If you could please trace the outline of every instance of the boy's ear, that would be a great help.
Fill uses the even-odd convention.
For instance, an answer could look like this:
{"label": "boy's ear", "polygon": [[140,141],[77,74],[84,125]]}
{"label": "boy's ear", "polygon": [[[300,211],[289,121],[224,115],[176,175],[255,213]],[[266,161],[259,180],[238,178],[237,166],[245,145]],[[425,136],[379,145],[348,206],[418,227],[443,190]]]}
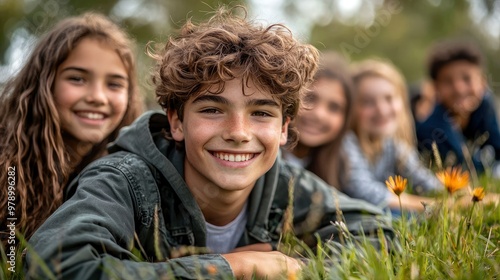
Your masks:
{"label": "boy's ear", "polygon": [[168,110],[167,113],[168,118],[170,126],[170,130],[172,137],[175,141],[180,142],[184,140],[184,135],[183,131],[182,122],[179,118],[176,110]]}
{"label": "boy's ear", "polygon": [[287,117],[286,120],[283,125],[281,130],[280,139],[280,146],[284,146],[287,142],[288,138],[288,126],[290,122],[290,117]]}

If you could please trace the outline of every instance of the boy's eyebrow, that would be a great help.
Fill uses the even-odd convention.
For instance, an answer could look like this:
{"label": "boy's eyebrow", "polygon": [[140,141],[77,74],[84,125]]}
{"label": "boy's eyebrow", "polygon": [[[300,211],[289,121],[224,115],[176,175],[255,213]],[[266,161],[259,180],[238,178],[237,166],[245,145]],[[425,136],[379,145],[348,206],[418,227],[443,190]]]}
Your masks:
{"label": "boy's eyebrow", "polygon": [[[61,73],[67,71],[73,70],[74,71],[82,72],[87,74],[91,72],[87,70],[87,69],[79,67],[70,66],[63,69],[62,69]],[[128,78],[120,74],[111,74],[110,77],[113,78],[123,79],[128,81]]]}
{"label": "boy's eyebrow", "polygon": [[229,102],[226,98],[216,95],[202,95],[195,98],[192,103],[195,104],[195,103],[204,102],[211,102],[223,104],[227,105]]}
{"label": "boy's eyebrow", "polygon": [[246,102],[246,104],[252,106],[270,106],[280,108],[280,105],[275,101],[271,99],[251,99]]}
{"label": "boy's eyebrow", "polygon": [[[227,99],[221,96],[216,95],[212,95],[208,94],[210,95],[203,95],[199,96],[193,100],[193,104],[200,102],[212,102],[227,105],[231,104],[230,103]],[[246,106],[270,106],[280,108],[280,105],[275,101],[271,99],[251,99],[246,101]]]}

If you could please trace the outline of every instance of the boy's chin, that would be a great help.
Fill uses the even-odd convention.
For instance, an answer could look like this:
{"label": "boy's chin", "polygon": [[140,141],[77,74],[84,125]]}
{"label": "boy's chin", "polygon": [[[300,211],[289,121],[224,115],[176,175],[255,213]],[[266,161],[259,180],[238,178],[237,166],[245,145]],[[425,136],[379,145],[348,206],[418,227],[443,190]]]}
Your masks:
{"label": "boy's chin", "polygon": [[470,115],[473,112],[479,107],[479,103],[475,102],[463,102],[465,103],[456,104],[453,107],[452,112],[457,115],[466,116]]}

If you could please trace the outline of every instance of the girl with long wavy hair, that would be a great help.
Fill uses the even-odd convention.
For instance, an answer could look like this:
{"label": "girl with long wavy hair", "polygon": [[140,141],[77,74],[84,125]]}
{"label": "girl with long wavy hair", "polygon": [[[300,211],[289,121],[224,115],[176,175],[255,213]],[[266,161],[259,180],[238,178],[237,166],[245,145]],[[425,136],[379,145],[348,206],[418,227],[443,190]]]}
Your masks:
{"label": "girl with long wavy hair", "polygon": [[321,54],[319,66],[310,89],[305,95],[295,122],[296,127],[299,133],[299,140],[295,148],[291,151],[283,151],[283,157],[293,164],[308,169],[332,186],[339,187],[339,176],[341,169],[342,156],[340,152],[340,146],[344,135],[348,128],[347,124],[351,109],[352,81],[349,74],[348,63],[337,52],[326,52]]}
{"label": "girl with long wavy hair", "polygon": [[0,157],[1,163],[0,182],[10,186],[1,188],[0,211],[2,242],[6,246],[13,227],[7,227],[7,221],[14,221],[16,231],[26,238],[30,237],[52,212],[62,204],[65,185],[91,161],[106,154],[106,145],[115,139],[120,128],[131,123],[142,111],[136,78],[136,68],[132,41],[122,29],[101,14],[88,13],[81,16],[64,19],[40,39],[20,72],[6,84],[0,96]]}

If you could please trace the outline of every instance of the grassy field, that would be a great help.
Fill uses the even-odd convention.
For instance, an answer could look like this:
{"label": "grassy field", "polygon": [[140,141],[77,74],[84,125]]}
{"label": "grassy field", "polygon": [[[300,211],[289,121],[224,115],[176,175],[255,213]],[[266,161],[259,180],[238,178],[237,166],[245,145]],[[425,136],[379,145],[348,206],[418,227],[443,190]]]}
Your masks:
{"label": "grassy field", "polygon": [[[486,204],[482,201],[472,202],[467,205],[454,202],[468,200],[471,196],[468,190],[460,193],[445,194],[432,209],[425,213],[392,221],[399,240],[399,250],[376,250],[371,246],[355,240],[346,232],[342,251],[332,244],[324,244],[317,247],[314,253],[310,250],[302,250],[302,255],[310,259],[306,268],[299,275],[284,275],[282,279],[482,279],[500,279],[500,202]],[[21,253],[17,252],[16,274],[8,271],[8,258],[3,251],[0,279],[23,279],[21,259]],[[480,185],[486,189],[486,199],[490,193],[500,193],[500,182],[484,176],[474,185]],[[301,245],[289,235],[281,250],[293,254]]]}
{"label": "grassy field", "polygon": [[[375,250],[366,244],[350,249],[340,251],[340,261],[336,261],[334,266],[325,267],[321,264],[333,259],[321,256],[307,272],[307,278],[352,279],[500,279],[500,211],[498,201],[484,206],[481,201],[467,206],[452,203],[456,198],[443,198],[443,200],[451,199],[451,204],[441,204],[446,206],[437,208],[430,212],[408,218],[394,221],[394,227],[399,237],[401,247],[399,251],[388,253]],[[331,251],[327,244],[319,250]],[[495,191],[499,191],[497,181]]]}

